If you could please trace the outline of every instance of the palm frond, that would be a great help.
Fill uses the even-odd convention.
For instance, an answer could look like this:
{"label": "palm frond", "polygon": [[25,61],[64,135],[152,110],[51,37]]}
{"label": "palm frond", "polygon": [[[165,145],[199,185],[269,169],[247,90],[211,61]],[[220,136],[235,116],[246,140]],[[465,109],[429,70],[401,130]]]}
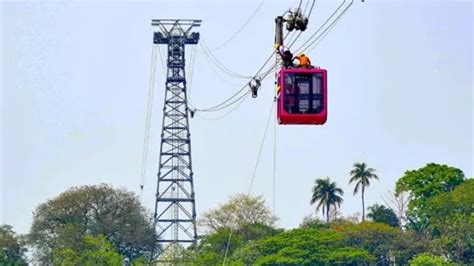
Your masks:
{"label": "palm frond", "polygon": [[367,164],[364,162],[360,163],[356,163],[355,162],[354,167],[350,172],[351,176],[349,182],[349,184],[355,183],[354,194],[357,194],[359,190],[361,187],[365,188],[369,186],[370,184],[370,179],[377,179],[378,181],[378,177],[375,172],[376,170],[373,168],[367,167]]}
{"label": "palm frond", "polygon": [[358,181],[359,177],[358,175],[352,175],[349,181],[349,185],[350,184],[354,182]]}
{"label": "palm frond", "polygon": [[322,213],[327,215],[327,206],[331,207],[332,206],[340,205],[343,201],[342,197],[341,197],[344,193],[342,189],[338,187],[336,182],[331,182],[330,178],[328,177],[324,179],[316,179],[314,184],[312,196],[310,203],[313,204],[317,203],[316,212],[322,209]]}
{"label": "palm frond", "polygon": [[358,192],[360,184],[361,184],[360,181],[356,183],[353,193],[353,195],[356,195]]}

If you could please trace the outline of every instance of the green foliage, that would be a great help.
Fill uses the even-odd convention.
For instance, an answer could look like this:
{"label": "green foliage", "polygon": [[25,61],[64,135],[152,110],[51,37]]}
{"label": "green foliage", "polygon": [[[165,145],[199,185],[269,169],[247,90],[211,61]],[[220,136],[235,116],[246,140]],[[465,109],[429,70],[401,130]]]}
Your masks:
{"label": "green foliage", "polygon": [[[222,265],[227,250],[226,265],[413,265],[453,265],[457,263],[471,266],[474,247],[474,180],[464,180],[464,176],[457,169],[433,164],[422,169],[408,172],[397,184],[397,193],[406,192],[411,194],[415,202],[410,202],[411,219],[423,218],[425,223],[412,223],[411,226],[419,226],[418,231],[400,229],[400,222],[392,209],[377,204],[369,207],[368,217],[373,221],[359,223],[345,219],[339,219],[324,223],[317,219],[306,217],[298,229],[282,232],[271,227],[271,223],[247,223],[253,219],[245,219],[246,208],[240,208],[240,214],[233,217],[239,217],[241,222],[233,223],[234,219],[227,218],[235,208],[220,208],[218,215],[211,215],[207,227],[212,229],[210,234],[204,236],[194,251],[189,252],[193,265]],[[324,214],[328,214],[329,206],[338,206],[342,201],[342,190],[327,178],[316,180],[312,196],[311,203],[317,203],[317,209],[322,208]],[[358,177],[352,182],[359,182],[354,191],[363,190],[369,183]],[[360,165],[351,173],[354,177],[371,168]],[[428,192],[432,187],[435,192]],[[374,175],[373,170],[368,171]]]}
{"label": "green foliage", "polygon": [[191,249],[190,260],[199,265],[213,265],[222,264],[226,249],[231,262],[236,263],[236,261],[231,259],[235,251],[238,250],[253,241],[277,234],[283,231],[279,229],[275,229],[270,226],[262,224],[249,224],[241,227],[239,230],[231,232],[229,228],[221,228],[214,232],[204,236],[195,250]]}
{"label": "green foliage", "polygon": [[200,250],[205,251],[209,251],[216,254],[224,255],[227,248],[230,255],[233,251],[244,244],[244,239],[240,234],[234,233],[231,234],[230,229],[226,228],[222,228],[214,233],[208,235],[203,238],[200,244]]}
{"label": "green foliage", "polygon": [[11,226],[7,225],[0,225],[0,265],[27,265],[25,257],[25,252],[27,251],[21,238],[21,237],[16,234],[13,230]]}
{"label": "green foliage", "polygon": [[368,222],[364,222],[359,224],[355,224],[351,226],[347,226],[342,229],[348,237],[347,240],[351,246],[361,247],[368,251],[377,259],[377,264],[389,264],[391,261],[390,256],[390,252],[393,248],[395,240],[400,233],[401,233],[399,229],[391,227],[386,224]]}
{"label": "green foliage", "polygon": [[454,265],[447,261],[442,257],[433,255],[429,253],[421,253],[411,260],[409,261],[409,265],[414,266],[443,266]]}
{"label": "green foliage", "polygon": [[359,224],[346,225],[339,229],[347,236],[347,243],[352,246],[365,249],[376,258],[377,265],[387,265],[395,262],[404,264],[415,254],[426,249],[427,244],[420,238],[416,235],[401,231],[399,228],[389,226],[389,225],[381,223],[367,222],[363,222]]}
{"label": "green foliage", "polygon": [[274,235],[280,233],[284,231],[283,229],[277,229],[271,226],[264,224],[257,223],[255,224],[250,224],[242,226],[240,229],[235,232],[237,235],[241,236],[242,240],[247,242],[263,238]]}
{"label": "green foliage", "polygon": [[132,259],[131,265],[134,266],[144,266],[149,264],[150,259],[148,259],[143,257],[139,257],[137,258],[133,260]]}
{"label": "green foliage", "polygon": [[336,183],[330,181],[329,176],[325,179],[316,179],[314,186],[312,190],[312,196],[309,204],[313,204],[317,203],[316,210],[317,212],[321,207],[323,215],[326,214],[326,221],[329,222],[329,212],[331,207],[338,208],[343,201],[342,195],[344,194],[342,189],[338,187]]}
{"label": "green foliage", "polygon": [[218,265],[223,263],[224,257],[227,249],[227,262],[231,265],[240,263],[232,259],[233,253],[252,241],[276,234],[282,231],[271,227],[275,220],[270,211],[266,206],[262,197],[255,197],[242,194],[238,194],[227,202],[215,209],[209,211],[199,220],[199,224],[207,230],[208,234],[203,236],[198,245],[190,247],[186,255],[189,261],[196,265]]}
{"label": "green foliage", "polygon": [[310,216],[305,216],[307,217],[304,217],[303,221],[300,225],[301,228],[305,228],[322,229],[327,229],[330,227],[329,224],[322,221],[317,218],[314,218]]}
{"label": "green foliage", "polygon": [[103,236],[88,236],[83,237],[83,240],[74,247],[65,247],[53,249],[53,265],[121,265],[123,262],[123,258],[120,254],[116,252],[113,243],[109,241]]}
{"label": "green foliage", "polygon": [[430,227],[439,231],[443,230],[443,226],[450,221],[451,217],[459,215],[464,216],[468,219],[470,215],[474,213],[474,179],[468,179],[463,183],[450,192],[439,194],[427,200],[426,208],[425,212],[428,217],[430,217]]}
{"label": "green foliage", "polygon": [[374,179],[378,180],[378,176],[375,173],[375,169],[367,167],[367,164],[364,162],[360,163],[355,163],[352,170],[350,172],[351,177],[350,178],[349,183],[355,183],[354,191],[353,192],[354,195],[358,193],[359,189],[361,190],[362,206],[362,220],[365,221],[365,205],[364,198],[365,188],[369,187],[370,183],[370,179]]}
{"label": "green foliage", "polygon": [[469,264],[474,262],[474,181],[465,179],[463,172],[459,169],[445,165],[440,165],[431,163],[418,170],[407,171],[404,176],[397,181],[396,188],[396,192],[409,192],[413,198],[408,204],[409,209],[408,213],[409,227],[425,234],[430,237],[430,250],[436,254],[442,255],[462,264]]}
{"label": "green foliage", "polygon": [[361,249],[346,246],[345,242],[345,238],[343,234],[334,230],[320,230],[309,228],[301,228],[288,231],[253,242],[236,252],[233,259],[240,261],[246,265],[347,265],[374,261],[373,257],[369,255],[367,251]]}
{"label": "green foliage", "polygon": [[141,256],[147,256],[155,242],[155,234],[152,221],[148,216],[136,196],[132,193],[122,189],[114,189],[107,185],[100,185],[96,186],[87,186],[71,188],[57,197],[42,204],[36,208],[29,236],[30,244],[37,249],[36,257],[43,265],[52,262],[52,250],[69,253],[69,250],[56,250],[67,247],[78,254],[85,236],[90,235],[102,235],[112,242],[120,254],[125,256],[132,260]]}
{"label": "green foliage", "polygon": [[260,196],[250,196],[243,194],[238,194],[233,197],[226,203],[217,208],[204,213],[202,217],[198,220],[199,225],[209,232],[214,232],[222,228],[233,228],[234,230],[238,230],[242,227],[253,224],[272,225],[276,218],[272,216],[270,210],[265,205],[264,199]]}
{"label": "green foliage", "polygon": [[427,229],[429,229],[433,237],[433,246],[438,252],[447,256],[453,260],[465,264],[474,263],[474,179],[469,179],[451,191],[446,193],[442,193],[432,197],[427,200],[425,213],[429,220]]}
{"label": "green foliage", "polygon": [[394,240],[391,250],[392,257],[394,261],[397,265],[407,265],[409,260],[418,254],[428,251],[430,248],[429,240],[427,239],[425,235],[412,230],[403,230],[405,231],[400,231],[400,233]]}
{"label": "green foliage", "polygon": [[415,170],[406,171],[404,176],[397,181],[396,186],[396,192],[398,193],[404,191],[412,192],[414,198],[412,200],[418,202],[422,201],[423,203],[428,198],[443,192],[449,192],[455,187],[463,182],[465,178],[463,172],[459,169],[445,165],[441,165],[433,163],[429,163],[425,167]]}
{"label": "green foliage", "polygon": [[393,210],[382,205],[375,204],[375,205],[369,207],[368,209],[369,211],[367,215],[368,218],[377,223],[384,223],[394,227],[398,227],[400,226],[400,222]]}
{"label": "green foliage", "polygon": [[445,165],[441,165],[433,163],[429,163],[425,167],[415,170],[406,171],[403,177],[398,180],[396,184],[396,193],[400,193],[405,191],[410,193],[412,197],[408,206],[408,220],[412,223],[414,228],[420,230],[424,229],[428,220],[425,207],[429,198],[439,194],[451,191],[465,180],[464,173],[459,169]]}

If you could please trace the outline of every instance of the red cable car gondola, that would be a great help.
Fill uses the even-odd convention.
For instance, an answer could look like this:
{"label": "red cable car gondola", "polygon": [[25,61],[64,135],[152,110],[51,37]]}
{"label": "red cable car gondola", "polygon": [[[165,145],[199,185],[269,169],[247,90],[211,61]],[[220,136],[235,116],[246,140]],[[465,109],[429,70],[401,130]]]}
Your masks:
{"label": "red cable car gondola", "polygon": [[279,94],[277,111],[279,124],[313,124],[320,125],[325,123],[327,119],[327,70],[318,67],[313,68],[281,68],[278,78]]}

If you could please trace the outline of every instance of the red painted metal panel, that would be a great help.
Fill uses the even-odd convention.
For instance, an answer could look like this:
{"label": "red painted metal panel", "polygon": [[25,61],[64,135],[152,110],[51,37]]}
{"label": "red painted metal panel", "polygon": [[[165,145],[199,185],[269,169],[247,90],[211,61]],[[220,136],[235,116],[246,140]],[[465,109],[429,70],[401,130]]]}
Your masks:
{"label": "red painted metal panel", "polygon": [[[280,92],[279,94],[277,111],[278,119],[279,124],[292,124],[296,125],[299,124],[303,125],[310,124],[320,125],[324,124],[327,120],[327,112],[328,108],[327,103],[327,73],[326,69],[318,68],[282,68],[279,73],[278,79],[278,83],[280,87]],[[284,81],[285,75],[291,73],[298,77],[302,76],[306,76],[316,74],[320,74],[322,77],[322,84],[321,88],[322,96],[322,108],[319,112],[315,113],[290,113],[285,110],[285,102],[295,101],[295,97],[291,98],[285,94],[285,90],[286,90]],[[286,96],[290,99],[285,99]]]}

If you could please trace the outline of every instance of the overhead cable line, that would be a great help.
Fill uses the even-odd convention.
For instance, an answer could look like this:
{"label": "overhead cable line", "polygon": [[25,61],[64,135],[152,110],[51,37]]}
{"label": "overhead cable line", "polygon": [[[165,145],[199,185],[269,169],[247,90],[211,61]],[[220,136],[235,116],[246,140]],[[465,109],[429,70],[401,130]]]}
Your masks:
{"label": "overhead cable line", "polygon": [[263,5],[265,0],[262,0],[257,7],[253,12],[251,15],[237,31],[228,39],[221,44],[216,47],[212,49],[209,49],[208,52],[213,52],[221,49],[224,47],[236,38],[243,30],[255,16],[259,10],[260,10]]}
{"label": "overhead cable line", "polygon": [[300,51],[301,51],[303,47],[315,37],[329,22],[338,12],[343,6],[346,2],[348,0],[344,0],[326,20],[304,43],[297,49],[295,50]]}
{"label": "overhead cable line", "polygon": [[153,106],[154,98],[155,82],[156,64],[157,58],[156,53],[157,49],[157,45],[153,45],[151,55],[150,73],[149,82],[149,88],[147,102],[147,109],[145,121],[145,130],[143,146],[142,157],[141,173],[140,178],[140,188],[142,194],[143,192],[144,184],[145,180],[147,165],[149,149],[149,140],[151,124]]}
{"label": "overhead cable line", "polygon": [[[213,58],[213,62],[224,72],[235,77],[245,78],[251,80],[257,78],[261,81],[273,71],[275,65],[273,65],[267,70],[260,74],[262,71],[270,61],[275,53],[273,50],[270,55],[265,61],[261,67],[259,68],[254,76],[244,76],[234,72],[228,69],[213,56],[212,53],[209,53],[211,57],[208,58]],[[239,95],[249,84],[244,84],[239,90],[224,101],[212,107],[206,108],[196,108],[196,111],[202,111],[200,112],[207,111],[205,112],[213,111]],[[208,48],[203,41],[202,47],[207,50]],[[285,40],[289,33],[288,31],[284,38]]]}
{"label": "overhead cable line", "polygon": [[200,112],[212,112],[217,110],[221,110],[219,108],[222,106],[226,105],[228,102],[232,101],[232,99],[236,97],[243,91],[247,88],[247,86],[249,85],[245,84],[236,92],[225,100],[220,103],[215,105],[211,107],[205,108],[195,108],[194,112],[195,111]]}
{"label": "overhead cable line", "polygon": [[246,79],[251,78],[251,76],[247,75],[243,75],[235,72],[226,67],[226,66],[217,59],[215,55],[211,52],[203,39],[201,39],[201,42],[199,42],[204,51],[206,51],[208,52],[204,54],[207,54],[211,60],[212,64],[213,63],[220,69],[225,73],[230,76],[237,78]]}
{"label": "overhead cable line", "polygon": [[[212,112],[219,111],[228,107],[242,99],[244,95],[241,94],[242,92],[247,93],[251,90],[248,87],[248,82],[239,89],[232,95],[222,102],[211,107],[205,108],[196,108],[193,106],[195,112]],[[259,68],[254,76],[247,76],[248,80],[259,79],[261,83],[269,74],[273,72],[273,71],[277,64],[273,64],[270,68],[262,73],[262,71],[272,59],[276,51],[272,51],[272,52],[260,68]],[[287,32],[284,37],[285,40],[288,36],[289,32]],[[202,47],[206,48],[205,45],[204,43]],[[237,96],[237,100],[234,100]],[[247,91],[244,90],[247,88]]]}
{"label": "overhead cable line", "polygon": [[206,117],[200,116],[199,115],[200,119],[207,120],[218,120],[223,118],[227,116],[232,113],[240,107],[243,102],[247,99],[250,94],[249,90],[245,95],[244,93],[244,97],[240,99],[240,101],[234,105],[234,107],[222,115],[221,115],[217,117],[210,117],[212,118]]}
{"label": "overhead cable line", "polygon": [[[249,76],[245,76],[232,71],[223,64],[212,54],[207,46],[203,40],[202,46],[205,50],[209,52],[209,56],[207,59],[212,62],[221,70],[225,73],[231,76],[238,78],[244,78],[252,80],[257,78],[261,81],[273,71],[277,64],[274,64],[267,70],[260,74],[265,66],[266,66],[273,56],[275,52],[273,52],[267,59],[262,66],[253,77]],[[239,95],[247,88],[248,84],[245,84],[235,93],[228,98],[222,102],[214,106],[207,108],[195,108],[194,112],[195,111],[202,112],[211,112],[218,111],[223,109],[238,101],[231,101],[236,97],[240,97],[237,99],[241,99],[242,95]],[[315,4],[315,0],[313,0],[308,15],[308,19],[311,14]],[[292,42],[291,41],[290,48],[299,38],[301,34],[300,32]],[[301,8],[302,0],[300,0],[298,8],[299,9]],[[287,32],[283,39],[287,38],[290,32]],[[309,1],[309,0],[305,8],[306,11]],[[231,104],[226,103],[231,102]]]}
{"label": "overhead cable line", "polygon": [[190,56],[191,58],[189,66],[188,64],[187,79],[186,77],[187,82],[187,86],[188,95],[187,93],[188,99],[190,99],[191,93],[192,83],[193,79],[194,69],[196,57],[196,48],[193,44],[193,46],[191,46],[191,52]]}
{"label": "overhead cable line", "polygon": [[[222,102],[212,107],[203,109],[196,108],[195,111],[202,112],[212,112],[219,111],[231,106],[236,103],[245,96],[245,95],[250,93],[250,89],[247,84],[245,84],[236,92],[231,96]],[[263,75],[264,76],[259,76],[260,81],[262,81],[271,73],[273,72],[269,71],[268,72]]]}
{"label": "overhead cable line", "polygon": [[[248,188],[247,196],[249,196],[251,192],[251,188],[252,188],[256,173],[260,160],[261,155],[266,138],[270,122],[274,112],[273,110],[275,102],[276,101],[273,101],[271,106],[269,115],[266,124],[264,132],[261,143],[260,144],[258,153],[256,163],[253,170],[252,175],[251,181],[249,185],[249,190]],[[230,245],[230,242],[234,229],[235,228],[231,227],[229,233],[224,254],[224,257],[222,265],[225,266],[228,253]]]}
{"label": "overhead cable line", "polygon": [[[308,21],[312,13],[312,11],[314,7],[316,0],[313,0],[309,11],[307,17],[308,17]],[[304,12],[306,15],[306,7],[309,5],[306,5]],[[308,1],[307,3],[309,3],[309,0]]]}
{"label": "overhead cable line", "polygon": [[303,14],[306,14],[306,11],[309,5],[310,0],[307,0],[306,3],[305,7],[303,11]]}
{"label": "overhead cable line", "polygon": [[[350,4],[344,8],[342,12],[324,29],[322,33],[317,36],[314,40],[310,40],[315,36],[316,36],[335,15],[341,8],[346,1],[344,1],[333,13],[326,21],[302,46],[306,45],[310,41],[311,41],[307,47],[311,47],[313,45],[317,45],[328,33],[341,18],[345,13],[349,9],[353,2],[353,0],[351,0]],[[259,163],[263,145],[268,129],[268,127],[272,112],[273,108],[273,103],[270,115],[268,120],[266,126],[263,138],[261,143],[252,177],[248,191],[248,195],[250,194],[252,186],[254,182],[255,177],[257,168]],[[273,160],[274,158],[273,167],[273,215],[275,211],[275,201],[276,163],[276,126],[274,132],[274,149]],[[229,249],[231,238],[233,233],[233,229],[231,226],[227,242],[224,256],[223,265],[225,265]],[[311,11],[314,4],[314,0],[311,9]]]}
{"label": "overhead cable line", "polygon": [[[302,31],[300,31],[295,39],[289,41],[290,43],[288,47],[291,48],[299,38],[302,33]],[[316,0],[312,0],[312,3],[309,11],[307,15],[306,16],[308,19],[308,21],[312,13],[312,11],[314,7]],[[306,14],[306,10],[310,1],[311,0],[308,0],[304,11],[302,12],[305,14]]]}
{"label": "overhead cable line", "polygon": [[299,3],[297,10],[297,12],[299,12],[302,4],[303,0],[300,0]]}
{"label": "overhead cable line", "polygon": [[[225,105],[219,107],[212,110],[208,110],[206,111],[212,112],[219,111],[225,109],[234,105],[230,110],[223,114],[217,117],[209,118],[201,116],[197,116],[201,118],[199,119],[208,120],[218,120],[223,118],[234,112],[234,111],[238,109],[241,104],[247,99],[250,94],[251,90],[246,90],[245,92],[236,99],[231,102],[230,102]],[[272,68],[267,71],[266,70],[264,77],[265,77],[270,74],[275,72],[275,67]],[[201,109],[196,109],[192,111],[194,111],[204,111]],[[191,105],[194,109],[195,107]]]}
{"label": "overhead cable line", "polygon": [[[196,108],[195,112],[196,111],[205,112],[211,112],[221,110],[224,108],[229,106],[227,103],[231,102],[231,104],[236,102],[237,101],[232,101],[235,97],[239,97],[240,94],[247,88],[248,88],[248,84],[245,84],[236,92],[228,98],[222,102],[214,106],[207,108]],[[261,67],[257,70],[256,74],[252,77],[249,78],[252,79],[256,77],[260,79],[261,82],[262,80],[270,74],[273,67],[261,75],[260,74],[265,67],[272,58],[274,54],[274,52],[272,52],[268,58],[265,61]],[[222,109],[222,106],[226,106],[224,107]]]}
{"label": "overhead cable line", "polygon": [[310,51],[320,43],[337,24],[343,16],[352,5],[353,4],[353,0],[351,0],[350,4],[346,7],[345,8],[331,24],[314,40],[305,48],[309,51]]}
{"label": "overhead cable line", "polygon": [[[273,173],[272,192],[272,212],[273,216],[275,216],[275,212],[276,192],[276,170],[277,150],[277,118],[275,115],[274,124],[274,133],[273,152]],[[276,94],[275,92],[275,96],[276,98]]]}
{"label": "overhead cable line", "polygon": [[[258,75],[265,66],[269,61],[275,52],[273,51],[269,59],[265,61],[264,65],[258,70],[256,75],[253,76],[240,74],[227,68],[223,63],[219,61],[215,55],[209,50],[209,48],[203,39],[202,39],[200,43],[201,47],[207,52],[209,60],[214,64],[222,71],[228,75],[233,77],[236,78],[247,79],[251,79]],[[284,37],[284,39],[286,39],[289,33],[288,31],[287,33]]]}
{"label": "overhead cable line", "polygon": [[270,110],[269,116],[268,116],[264,132],[261,143],[260,144],[258,153],[255,165],[253,171],[247,194],[248,195],[250,195],[251,191],[255,178],[256,174],[259,164],[265,141],[269,127],[270,122],[272,117],[274,113],[273,108],[274,110],[275,101],[272,101],[272,104]]}
{"label": "overhead cable line", "polygon": [[292,31],[288,41],[288,43],[293,43],[296,36],[298,35],[298,38],[300,34],[296,34],[296,31]]}
{"label": "overhead cable line", "polygon": [[214,73],[218,79],[227,84],[234,86],[242,86],[242,84],[238,84],[231,81],[230,81],[222,76],[218,70],[220,69],[222,71],[217,64],[212,61],[213,60],[208,54],[204,54],[204,56],[210,67],[210,68]]}
{"label": "overhead cable line", "polygon": [[[236,103],[241,99],[245,97],[246,95],[250,93],[250,90],[247,90],[246,92],[240,95],[236,98],[230,101],[227,101],[227,103],[211,110],[206,110],[198,109],[195,111],[208,112],[212,112],[219,111],[231,106]],[[245,89],[245,88],[246,87],[242,88]],[[229,98],[228,100],[230,100]]]}

